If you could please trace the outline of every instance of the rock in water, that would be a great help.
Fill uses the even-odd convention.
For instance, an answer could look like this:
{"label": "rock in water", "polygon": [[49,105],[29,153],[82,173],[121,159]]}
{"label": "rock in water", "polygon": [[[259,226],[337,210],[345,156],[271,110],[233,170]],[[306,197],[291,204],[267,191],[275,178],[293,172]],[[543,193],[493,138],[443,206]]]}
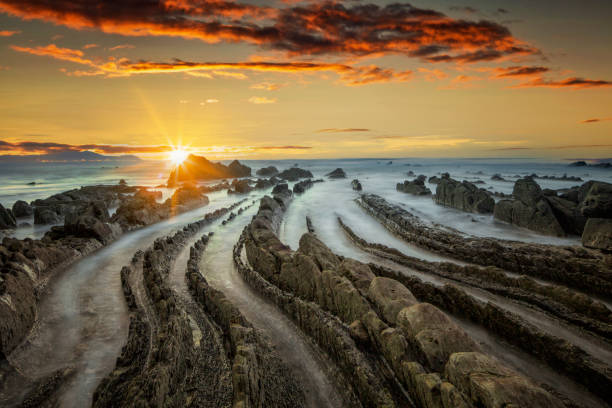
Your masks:
{"label": "rock in water", "polygon": [[334,179],[342,178],[346,178],[346,174],[343,169],[339,168],[336,168],[335,170],[325,175],[328,177]]}
{"label": "rock in water", "polygon": [[185,161],[181,165],[176,167],[171,173],[166,184],[170,187],[175,186],[179,183],[187,181],[200,181],[228,178],[251,177],[251,170],[248,166],[242,165],[239,161],[235,160],[227,167],[221,163],[214,163],[201,156],[193,155],[189,155]]}
{"label": "rock in water", "polygon": [[48,208],[44,207],[35,207],[34,212],[34,225],[44,225],[55,224],[61,222],[60,216],[54,211]]}
{"label": "rock in water", "polygon": [[587,192],[586,193],[580,205],[580,211],[585,217],[604,218],[612,218],[612,184],[598,181],[594,181],[583,184],[580,189]]}
{"label": "rock in water", "polygon": [[583,246],[591,248],[600,249],[606,251],[612,251],[612,219],[594,218],[589,218],[586,223],[582,237],[582,242]]}
{"label": "rock in water", "polygon": [[431,190],[425,186],[424,182],[426,177],[422,175],[411,181],[406,180],[402,183],[397,183],[396,190],[402,192],[420,196],[423,195],[431,195]]}
{"label": "rock in water", "polygon": [[[547,197],[545,197],[539,185],[531,177],[526,177],[516,181],[513,192],[514,200],[501,200],[495,205],[494,216],[496,219],[510,223],[514,225],[532,230],[543,234],[555,236],[566,236],[565,232],[555,215]],[[571,206],[567,211],[571,213]],[[557,203],[561,208],[562,203]]]}
{"label": "rock in water", "polygon": [[13,204],[12,211],[14,217],[25,217],[33,215],[33,210],[31,206],[26,202],[22,200],[18,200]]}
{"label": "rock in water", "polygon": [[278,174],[278,178],[288,181],[296,181],[303,178],[312,178],[313,174],[310,171],[301,169],[296,167],[292,167],[294,168],[287,169],[282,172]]}
{"label": "rock in water", "polygon": [[15,228],[16,226],[16,221],[13,215],[10,210],[6,209],[0,203],[0,229],[4,229]]}
{"label": "rock in water", "polygon": [[445,175],[444,174],[437,187],[434,201],[438,204],[458,209],[464,211],[476,213],[492,213],[495,205],[494,201],[486,191],[467,181],[460,182]]}
{"label": "rock in water", "polygon": [[358,191],[362,191],[362,186],[358,179],[354,179],[351,183],[352,187],[353,190]]}
{"label": "rock in water", "polygon": [[254,189],[250,186],[249,180],[244,179],[246,180],[234,180],[232,183],[232,188],[234,189],[228,190],[229,195],[230,194],[243,194],[248,193]]}
{"label": "rock in water", "polygon": [[270,177],[268,176],[273,176],[279,173],[278,169],[274,166],[271,166],[263,168],[257,170],[256,175],[261,176]]}

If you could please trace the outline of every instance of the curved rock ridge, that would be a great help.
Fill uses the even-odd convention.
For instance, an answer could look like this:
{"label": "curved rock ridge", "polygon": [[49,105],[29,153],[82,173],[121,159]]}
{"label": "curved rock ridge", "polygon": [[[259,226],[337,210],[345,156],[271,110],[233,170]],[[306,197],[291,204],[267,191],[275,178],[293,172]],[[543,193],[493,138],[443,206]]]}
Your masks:
{"label": "curved rock ridge", "polygon": [[381,244],[371,243],[360,237],[338,217],[338,221],[341,227],[352,241],[360,248],[377,256],[421,272],[442,277],[446,279],[466,284],[511,299],[531,304],[569,323],[589,331],[598,336],[604,341],[612,341],[612,313],[605,304],[585,294],[564,286],[552,284],[543,284],[527,276],[510,276],[501,269],[493,266],[485,267],[473,265],[460,265],[450,262],[431,262],[406,255],[396,249]]}
{"label": "curved rock ridge", "polygon": [[219,179],[230,178],[251,177],[251,168],[241,164],[238,160],[234,160],[227,166],[221,163],[212,162],[201,156],[190,154],[181,164],[176,166],[171,172],[167,182],[167,187],[173,187],[181,183],[186,182],[206,181]]}
{"label": "curved rock ridge", "polygon": [[420,219],[401,207],[389,203],[380,196],[364,193],[356,202],[394,234],[415,245],[447,257],[483,266],[495,266],[504,270],[546,280],[602,296],[609,299],[612,292],[612,257],[605,253],[576,246],[558,246],[469,236],[448,230],[438,225],[425,224]]}
{"label": "curved rock ridge", "polygon": [[211,288],[199,272],[199,264],[208,239],[206,234],[191,247],[185,275],[190,289],[201,313],[197,317],[169,286],[168,279],[174,260],[187,241],[205,225],[227,214],[240,203],[208,214],[203,220],[188,225],[172,236],[157,240],[144,254],[136,254],[132,264],[122,270],[122,284],[130,312],[130,328],[128,340],[114,370],[99,386],[94,396],[94,407],[119,406],[187,406],[210,407],[251,407],[260,406],[297,407],[303,405],[304,395],[289,371],[278,358],[268,344],[222,293]]}
{"label": "curved rock ridge", "polygon": [[[379,244],[371,244],[359,237],[339,219],[341,226],[351,240],[361,248],[375,255],[416,270],[488,291],[492,293],[539,307],[577,326],[591,331],[599,336],[602,342],[609,342],[612,337],[612,315],[605,305],[585,295],[566,288],[540,284],[526,277],[510,277],[495,268],[485,268],[468,265],[464,266],[446,262],[429,262],[405,255],[395,249]],[[432,285],[425,298],[449,312],[464,317],[502,337],[509,343],[516,345],[579,383],[583,384],[596,394],[603,398],[609,398],[609,388],[612,383],[612,370],[595,356],[566,340],[558,338],[527,322],[518,315],[499,306],[490,304],[488,306],[459,289],[453,289],[449,284],[441,289]],[[376,275],[398,279],[409,287],[424,285],[418,278],[403,277],[390,269],[376,265],[369,264]],[[435,295],[447,291],[448,302],[440,302]],[[450,299],[453,293],[461,293],[454,301]]]}
{"label": "curved rock ridge", "polygon": [[[47,208],[56,215],[60,212],[65,216],[64,225],[52,227],[41,240],[35,240],[28,238],[21,240],[5,237],[0,246],[0,357],[8,355],[22,340],[32,326],[36,317],[39,294],[54,272],[65,267],[76,260],[108,244],[118,238],[123,232],[154,223],[180,213],[208,203],[208,198],[193,187],[180,188],[165,203],[157,204],[155,192],[122,184],[115,186],[92,186],[57,194],[48,199],[33,201],[37,208]],[[108,204],[122,203],[113,217],[108,217]],[[135,191],[133,196],[127,194]]]}
{"label": "curved rock ridge", "polygon": [[[292,197],[288,194],[262,198],[258,214],[246,228],[234,251],[234,263],[247,282],[289,315],[296,323],[336,364],[342,374],[337,380],[346,383],[363,406],[387,407],[413,405],[419,407],[498,407],[507,406],[562,407],[563,403],[548,392],[483,353],[476,342],[432,303],[424,303],[397,279],[375,273],[369,265],[336,255],[312,233],[305,233],[300,240],[299,247],[295,252],[280,242],[276,234],[283,214]],[[244,248],[248,263],[241,257]]]}

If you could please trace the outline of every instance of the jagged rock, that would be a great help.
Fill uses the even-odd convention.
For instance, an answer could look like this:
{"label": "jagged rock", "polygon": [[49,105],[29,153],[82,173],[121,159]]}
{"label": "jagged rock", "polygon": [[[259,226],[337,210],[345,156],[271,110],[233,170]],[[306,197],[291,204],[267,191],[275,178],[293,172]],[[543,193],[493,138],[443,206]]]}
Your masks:
{"label": "jagged rock", "polygon": [[320,269],[320,270],[329,269],[335,270],[340,265],[340,261],[336,255],[312,233],[306,233],[300,239],[298,252],[309,256],[313,259]]}
{"label": "jagged rock", "polygon": [[232,189],[227,191],[229,192],[227,193],[234,194],[245,194],[250,192],[254,189],[250,186],[249,180],[245,179],[243,180],[234,180],[231,185]]}
{"label": "jagged rock", "polygon": [[1,203],[0,205],[0,229],[4,229],[15,228],[16,226],[16,222],[15,218],[10,210],[6,209]]}
{"label": "jagged rock", "polygon": [[176,186],[179,183],[187,181],[199,181],[229,178],[234,178],[247,177],[251,176],[251,170],[248,166],[242,165],[239,161],[235,160],[227,167],[221,163],[214,163],[208,160],[204,157],[191,154],[187,158],[181,165],[176,167],[171,173],[166,184],[170,187]]}
{"label": "jagged rock", "polygon": [[420,176],[411,181],[406,180],[402,183],[397,183],[396,190],[398,191],[415,195],[431,195],[431,190],[425,186],[424,182],[425,180],[425,176]]}
{"label": "jagged rock", "polygon": [[[514,187],[513,194],[516,200],[501,200],[495,205],[494,216],[497,219],[506,222],[544,234],[556,236],[565,236],[566,233],[557,219],[549,202],[543,194],[541,188],[532,178],[529,177],[517,180]],[[563,203],[558,202],[560,212]]]}
{"label": "jagged rock", "polygon": [[491,178],[491,180],[496,181],[508,181],[499,174],[494,174]]}
{"label": "jagged rock", "polygon": [[66,215],[64,222],[64,229],[66,233],[85,238],[94,238],[105,244],[106,244],[117,238],[122,233],[119,225],[107,223],[110,219],[107,209],[103,202],[92,202],[84,211],[75,211]]}
{"label": "jagged rock", "polygon": [[346,174],[343,169],[339,168],[336,168],[336,169],[325,175],[328,177],[333,179],[342,178],[346,178]]}
{"label": "jagged rock", "polygon": [[475,352],[465,352],[451,355],[445,370],[446,375],[449,379],[458,389],[471,398],[471,403],[478,407],[523,407],[542,408],[565,407],[560,401],[544,390],[486,355]]}
{"label": "jagged rock", "polygon": [[580,211],[585,217],[602,218],[612,218],[612,184],[599,181],[593,181],[584,184],[581,188],[581,191],[586,191],[580,205]]}
{"label": "jagged rock", "polygon": [[41,225],[56,224],[61,222],[61,217],[54,211],[48,208],[44,207],[35,207],[34,212],[34,225]]}
{"label": "jagged rock", "polygon": [[291,193],[291,191],[290,191],[287,183],[281,183],[283,184],[278,184],[273,188],[272,193],[274,195],[285,193]]}
{"label": "jagged rock", "polygon": [[358,179],[353,179],[351,183],[352,189],[356,191],[362,191],[362,186]]}
{"label": "jagged rock", "polygon": [[581,235],[587,220],[587,218],[581,214],[576,203],[554,195],[546,195],[545,190],[544,193],[546,200],[550,205],[557,220],[560,224],[563,230],[567,233],[577,235]]}
{"label": "jagged rock", "polygon": [[273,176],[279,173],[278,169],[274,166],[268,166],[270,167],[265,167],[260,169],[256,171],[256,175],[268,177]]}
{"label": "jagged rock", "polygon": [[434,197],[434,201],[438,204],[455,208],[464,211],[476,213],[492,213],[495,205],[494,201],[486,191],[477,187],[473,184],[466,181],[460,182],[448,177],[443,177],[438,184]]}
{"label": "jagged rock", "polygon": [[254,187],[256,189],[265,189],[273,186],[278,183],[274,182],[278,180],[274,179],[270,178],[272,179],[258,179]]}
{"label": "jagged rock", "polygon": [[313,181],[309,179],[308,180],[304,180],[297,183],[293,186],[293,193],[300,194],[305,192],[305,191],[313,186]]}
{"label": "jagged rock", "polygon": [[586,247],[604,250],[605,251],[612,251],[612,219],[596,218],[589,218],[586,223],[582,237],[582,244]]}
{"label": "jagged rock", "polygon": [[283,180],[290,181],[296,181],[303,178],[312,178],[313,174],[310,171],[295,167],[287,169],[277,175],[278,178]]}
{"label": "jagged rock", "polygon": [[22,200],[18,200],[13,204],[12,211],[14,217],[25,217],[32,216],[33,214],[33,210],[31,206],[26,202]]}

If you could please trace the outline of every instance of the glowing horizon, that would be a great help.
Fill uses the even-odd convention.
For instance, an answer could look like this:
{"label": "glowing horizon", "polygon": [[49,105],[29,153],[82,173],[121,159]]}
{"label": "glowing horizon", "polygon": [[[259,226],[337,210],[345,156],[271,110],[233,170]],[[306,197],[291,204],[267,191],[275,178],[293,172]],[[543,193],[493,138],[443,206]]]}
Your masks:
{"label": "glowing horizon", "polygon": [[572,4],[489,1],[447,2],[441,0],[399,5],[377,0],[367,4],[294,2],[280,3],[270,0],[203,2],[208,7],[194,7],[188,2],[149,1],[144,8],[130,1],[98,8],[96,2],[77,2],[69,8],[39,0],[0,0],[0,79],[4,98],[0,102],[0,155],[45,154],[62,151],[91,151],[107,155],[134,154],[142,158],[164,159],[177,146],[185,146],[185,151],[213,158],[477,157],[612,158],[612,57],[609,52],[610,34],[606,17],[612,10],[610,2],[594,1],[588,7]]}

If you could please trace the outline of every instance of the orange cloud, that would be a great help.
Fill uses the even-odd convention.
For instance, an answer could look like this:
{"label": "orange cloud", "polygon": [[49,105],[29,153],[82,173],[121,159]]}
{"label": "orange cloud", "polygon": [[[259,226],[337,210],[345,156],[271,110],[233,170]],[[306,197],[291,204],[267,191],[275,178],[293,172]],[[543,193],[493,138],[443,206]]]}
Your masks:
{"label": "orange cloud", "polygon": [[[55,1],[41,0],[0,0],[0,11],[26,19],[38,19],[77,29],[95,28],[104,32],[132,36],[170,36],[199,39],[208,42],[228,41],[233,42],[246,42],[284,51],[291,55],[337,54],[367,55],[401,54],[434,62],[446,61],[473,62],[495,60],[510,56],[535,54],[537,50],[514,37],[506,27],[491,21],[469,21],[451,18],[435,10],[418,8],[405,3],[398,3],[381,6],[374,4],[345,5],[334,1],[313,2],[296,6],[273,8],[240,3],[228,0],[165,0],[144,2],[135,0],[108,2],[100,0]],[[258,19],[266,22],[259,25]]]}
{"label": "orange cloud", "polygon": [[573,77],[560,80],[549,80],[542,78],[537,78],[533,80],[516,85],[515,87],[520,88],[538,87],[561,88],[579,89],[608,87],[612,86],[612,81],[602,80],[596,80]]}
{"label": "orange cloud", "polygon": [[498,78],[509,78],[526,77],[530,76],[539,75],[550,71],[550,69],[546,67],[540,66],[510,66],[512,67],[500,68],[495,68],[496,76]]}
{"label": "orange cloud", "polygon": [[15,30],[0,30],[0,37],[10,37],[21,33],[21,31]]}
{"label": "orange cloud", "polygon": [[286,84],[282,84],[266,82],[264,82],[260,83],[254,84],[250,86],[251,89],[264,90],[271,91],[275,91],[285,86],[286,86]]}
{"label": "orange cloud", "polygon": [[343,133],[362,132],[369,132],[370,130],[371,129],[361,128],[327,128],[323,129],[320,129],[315,132],[318,133]]}
{"label": "orange cloud", "polygon": [[99,75],[108,77],[127,76],[139,74],[184,73],[193,76],[211,78],[218,76],[230,77],[243,80],[247,76],[239,72],[227,72],[237,70],[270,72],[299,73],[333,72],[339,75],[339,82],[346,85],[354,86],[393,81],[402,82],[410,80],[412,76],[412,71],[401,71],[373,66],[365,66],[355,67],[343,64],[316,62],[279,62],[259,61],[237,62],[197,62],[177,60],[170,62],[161,62],[145,61],[133,62],[125,58],[117,60],[111,58],[105,62],[86,58],[83,51],[58,47],[53,44],[45,46],[30,47],[10,46],[13,50],[34,55],[50,57],[91,67],[91,71],[65,71],[68,75],[77,76],[95,76]]}

